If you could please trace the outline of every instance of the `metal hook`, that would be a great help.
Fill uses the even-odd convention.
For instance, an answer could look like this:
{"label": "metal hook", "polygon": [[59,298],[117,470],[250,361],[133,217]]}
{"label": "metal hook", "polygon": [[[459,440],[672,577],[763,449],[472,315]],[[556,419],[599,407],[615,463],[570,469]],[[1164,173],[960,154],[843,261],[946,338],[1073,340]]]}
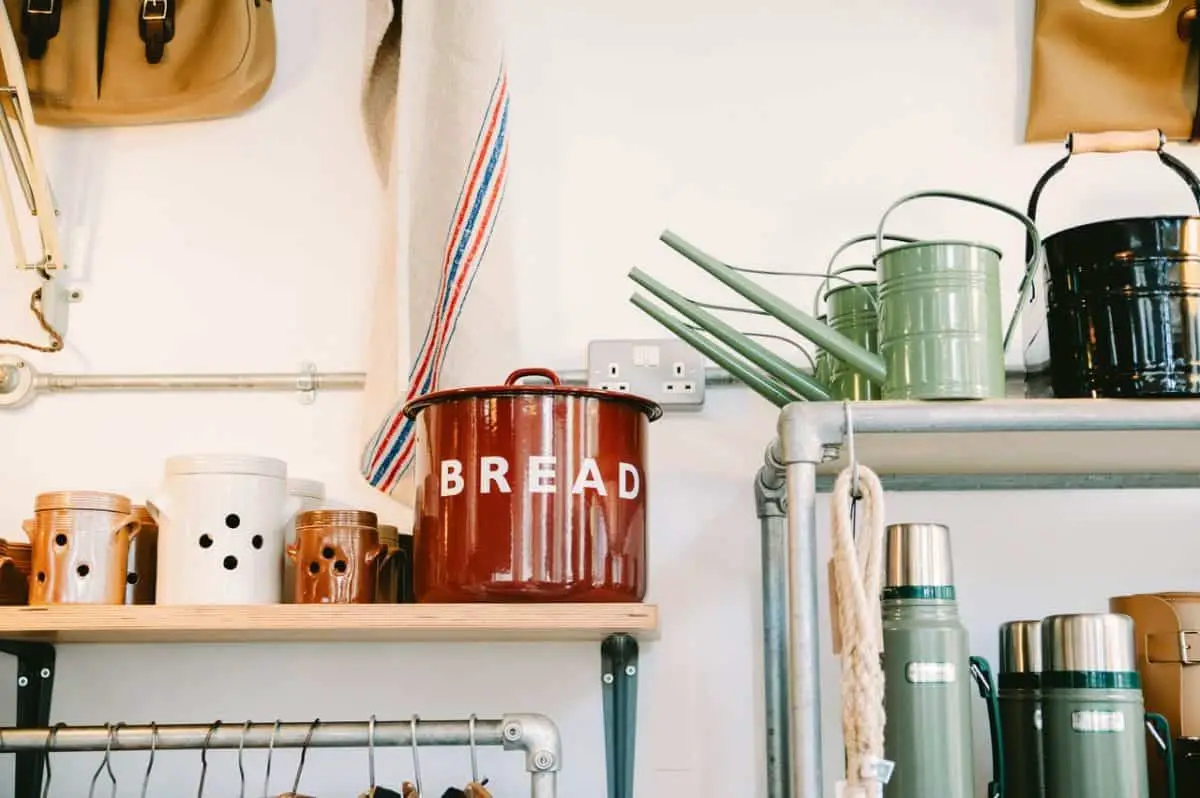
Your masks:
{"label": "metal hook", "polygon": [[146,798],[147,795],[148,785],[154,762],[157,747],[158,733],[156,722],[150,722],[151,732],[151,739],[150,754],[145,773],[141,793],[141,798]]}
{"label": "metal hook", "polygon": [[471,765],[472,782],[479,783],[475,734],[476,715],[473,712],[469,717],[468,721],[469,743],[469,749]]}
{"label": "metal hook", "polygon": [[115,730],[109,723],[105,723],[104,727],[107,733],[106,745],[103,758],[92,778],[89,789],[88,798],[92,798],[94,795],[96,784],[101,774],[107,770],[112,783],[112,792],[115,796],[116,786],[116,782],[111,769],[111,748],[114,736]]}
{"label": "metal hook", "polygon": [[311,723],[301,749],[300,757],[291,792],[294,794],[298,794],[299,785],[309,746],[313,733],[320,722],[319,717]]}
{"label": "metal hook", "polygon": [[202,767],[201,771],[197,798],[202,798],[206,778],[207,766],[207,754],[213,734],[222,723],[222,721],[217,720],[210,726],[203,743],[201,751],[201,761]]}
{"label": "metal hook", "polygon": [[422,794],[422,782],[420,770],[418,747],[418,736],[417,729],[419,720],[419,716],[414,714],[410,720],[411,732],[411,746],[414,775],[414,779],[418,795]]}
{"label": "metal hook", "polygon": [[851,498],[856,501],[862,498],[859,482],[859,471],[856,453],[852,411],[850,402],[844,400],[845,434],[848,456],[850,463],[852,481],[851,486]]}
{"label": "metal hook", "polygon": [[247,720],[243,725],[239,741],[238,754],[238,767],[240,779],[240,790],[239,794],[240,798],[245,798],[245,788],[246,780],[244,766],[243,756],[245,740],[247,732],[253,721]]}
{"label": "metal hook", "polygon": [[54,746],[58,730],[66,726],[66,724],[60,722],[52,727],[48,735],[45,750],[46,753],[44,762],[45,772],[45,777],[42,794],[42,798],[48,798],[52,775],[50,761],[50,753]]}
{"label": "metal hook", "polygon": [[280,719],[276,719],[273,726],[268,746],[268,754],[265,768],[265,772],[263,794],[264,797],[270,795],[269,786],[273,753],[275,743],[281,723]]}

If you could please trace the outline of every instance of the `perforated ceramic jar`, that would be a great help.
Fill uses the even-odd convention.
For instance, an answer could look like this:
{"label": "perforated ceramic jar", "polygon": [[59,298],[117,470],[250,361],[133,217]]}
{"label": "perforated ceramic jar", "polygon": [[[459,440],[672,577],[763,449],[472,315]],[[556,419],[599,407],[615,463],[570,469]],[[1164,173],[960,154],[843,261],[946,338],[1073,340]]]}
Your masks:
{"label": "perforated ceramic jar", "polygon": [[[287,493],[299,500],[299,512],[320,508],[324,502],[326,494],[323,482],[307,479],[293,478],[287,480]],[[286,603],[294,603],[295,563],[285,557],[283,572],[282,601]],[[285,529],[285,549],[296,541],[295,515]]]}
{"label": "perforated ceramic jar", "polygon": [[133,514],[131,501],[123,495],[93,491],[60,491],[40,494],[36,497],[34,517],[23,524],[31,545],[32,564],[29,599],[31,605],[60,604],[123,604],[125,600],[126,571],[130,539],[138,533],[139,523]]}
{"label": "perforated ceramic jar", "polygon": [[166,460],[164,481],[157,495],[146,505],[159,524],[156,601],[158,605],[271,604],[280,602],[285,532],[301,501],[287,493],[286,462],[267,457],[216,454],[177,456]]}

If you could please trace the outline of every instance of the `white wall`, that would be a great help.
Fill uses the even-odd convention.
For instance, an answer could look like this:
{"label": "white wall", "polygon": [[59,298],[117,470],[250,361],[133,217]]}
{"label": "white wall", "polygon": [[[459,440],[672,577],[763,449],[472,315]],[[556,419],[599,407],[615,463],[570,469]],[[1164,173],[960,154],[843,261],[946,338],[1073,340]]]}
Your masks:
{"label": "white wall", "polygon": [[[1022,207],[1034,180],[1061,150],[1021,145],[1031,3],[909,1],[904,3],[677,0],[554,3],[510,0],[514,163],[508,213],[522,213],[523,299],[524,358],[529,364],[579,369],[590,338],[663,334],[627,303],[629,266],[640,265],[684,291],[719,301],[729,295],[655,240],[664,225],[734,262],[814,269],[845,238],[872,229],[887,202],[917,187],[966,188]],[[371,175],[357,117],[364,20],[358,3],[278,2],[280,49],[277,81],[263,105],[237,120],[174,127],[45,134],[85,299],[73,310],[68,351],[30,360],[46,371],[142,372],[290,370],[306,359],[329,371],[361,368],[375,231],[364,197]],[[639,794],[761,795],[758,540],[749,481],[775,428],[772,408],[742,389],[720,389],[699,416],[670,417],[654,425],[651,600],[662,606],[662,641],[643,646],[638,763]],[[543,711],[560,722],[566,748],[561,794],[577,798],[605,796],[597,647],[590,645],[62,646],[53,719],[74,723],[391,717]],[[142,496],[156,485],[163,456],[191,450],[235,449],[283,456],[296,475],[324,479],[336,495],[400,517],[357,479],[357,396],[324,394],[309,408],[286,394],[202,395],[45,395],[25,410],[0,413],[0,526],[16,536],[35,492],[70,487],[106,488]],[[954,528],[960,598],[978,652],[994,657],[996,625],[1004,619],[1105,606],[1107,596],[1125,591],[1195,588],[1194,491],[888,496],[889,520],[942,520]],[[1186,212],[1187,193],[1150,155],[1080,162],[1056,181],[1043,203],[1047,231],[1114,213]],[[1006,308],[1013,302],[1022,244],[1019,226],[991,212],[932,201],[898,214],[897,229],[994,241],[1006,250]],[[367,784],[364,752],[314,751],[301,790],[316,795],[355,793]],[[153,785],[164,798],[193,794],[198,774],[197,752],[160,754]],[[427,752],[421,763],[431,795],[466,778],[466,751]],[[81,794],[101,757],[82,754],[56,756],[53,795]],[[0,270],[1,332],[13,331],[33,284]],[[486,750],[481,761],[503,795],[521,795],[525,782],[518,758]],[[825,655],[827,765],[831,778],[840,762],[834,661]],[[234,753],[210,756],[209,795],[238,788]],[[145,755],[115,756],[122,796],[137,794]],[[410,773],[407,751],[379,755],[380,778],[393,782]],[[274,789],[289,787],[297,752],[276,755]],[[770,283],[806,302],[810,280]],[[246,754],[253,794],[261,782],[262,754]]]}

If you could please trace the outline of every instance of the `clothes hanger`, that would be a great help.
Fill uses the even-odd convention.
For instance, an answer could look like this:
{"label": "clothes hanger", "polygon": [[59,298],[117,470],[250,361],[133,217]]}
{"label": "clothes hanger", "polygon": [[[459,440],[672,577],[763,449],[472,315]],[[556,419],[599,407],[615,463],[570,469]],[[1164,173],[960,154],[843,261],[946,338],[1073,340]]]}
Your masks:
{"label": "clothes hanger", "polygon": [[375,763],[375,733],[376,715],[371,715],[368,722],[368,753],[369,787],[367,791],[360,794],[359,798],[402,798],[401,794],[386,787],[376,786]]}
{"label": "clothes hanger", "polygon": [[247,720],[243,725],[239,741],[238,754],[238,766],[240,781],[240,785],[239,798],[245,798],[245,790],[246,782],[243,757],[245,738],[248,730],[253,721]]}
{"label": "clothes hanger", "polygon": [[207,754],[212,736],[217,729],[223,723],[218,719],[210,726],[203,743],[201,751],[201,770],[197,798],[203,798],[203,794],[207,768]]}
{"label": "clothes hanger", "polygon": [[465,790],[454,787],[449,788],[443,793],[442,798],[490,798],[490,794],[483,786],[488,780],[480,781],[478,773],[477,754],[475,740],[475,730],[476,716],[473,712],[468,719],[468,738],[471,766],[471,780],[467,785]]}
{"label": "clothes hanger", "polygon": [[60,722],[56,724],[51,728],[47,738],[46,749],[46,754],[44,761],[45,778],[43,783],[42,798],[48,798],[52,774],[50,762],[50,751],[52,750],[58,730],[66,725]]}
{"label": "clothes hanger", "polygon": [[87,798],[93,798],[97,782],[102,772],[107,771],[111,784],[111,796],[115,798],[117,788],[115,775],[111,767],[111,747],[117,731],[125,723],[119,723],[114,727],[105,722],[104,726],[107,733],[106,745],[103,758],[92,778]]}
{"label": "clothes hanger", "polygon": [[303,770],[309,746],[314,732],[321,721],[317,717],[310,725],[302,746],[298,766],[290,792],[281,794],[280,798],[307,798],[298,792],[299,785]]}
{"label": "clothes hanger", "polygon": [[141,792],[141,798],[146,798],[150,777],[152,770],[157,746],[158,732],[156,722],[150,722],[151,732],[151,742],[150,753],[143,781]]}
{"label": "clothes hanger", "polygon": [[276,719],[273,726],[271,735],[269,739],[267,760],[265,768],[265,773],[263,791],[264,798],[270,795],[269,785],[274,746],[281,723],[280,719]]}
{"label": "clothes hanger", "polygon": [[422,792],[418,745],[418,728],[419,716],[414,714],[410,720],[411,730],[411,747],[415,785],[410,782],[403,782],[402,787],[402,798],[419,798]]}

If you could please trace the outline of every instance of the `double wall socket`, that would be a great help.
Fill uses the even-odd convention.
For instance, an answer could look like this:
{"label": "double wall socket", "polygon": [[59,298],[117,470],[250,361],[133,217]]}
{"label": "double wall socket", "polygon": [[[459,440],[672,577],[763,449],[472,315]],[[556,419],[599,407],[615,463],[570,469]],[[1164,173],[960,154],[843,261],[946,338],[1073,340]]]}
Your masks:
{"label": "double wall socket", "polygon": [[698,410],[704,405],[705,389],[705,358],[688,344],[676,338],[660,339],[630,339],[593,341],[589,343],[587,359],[588,385],[605,390],[632,393],[656,401],[668,410]]}

